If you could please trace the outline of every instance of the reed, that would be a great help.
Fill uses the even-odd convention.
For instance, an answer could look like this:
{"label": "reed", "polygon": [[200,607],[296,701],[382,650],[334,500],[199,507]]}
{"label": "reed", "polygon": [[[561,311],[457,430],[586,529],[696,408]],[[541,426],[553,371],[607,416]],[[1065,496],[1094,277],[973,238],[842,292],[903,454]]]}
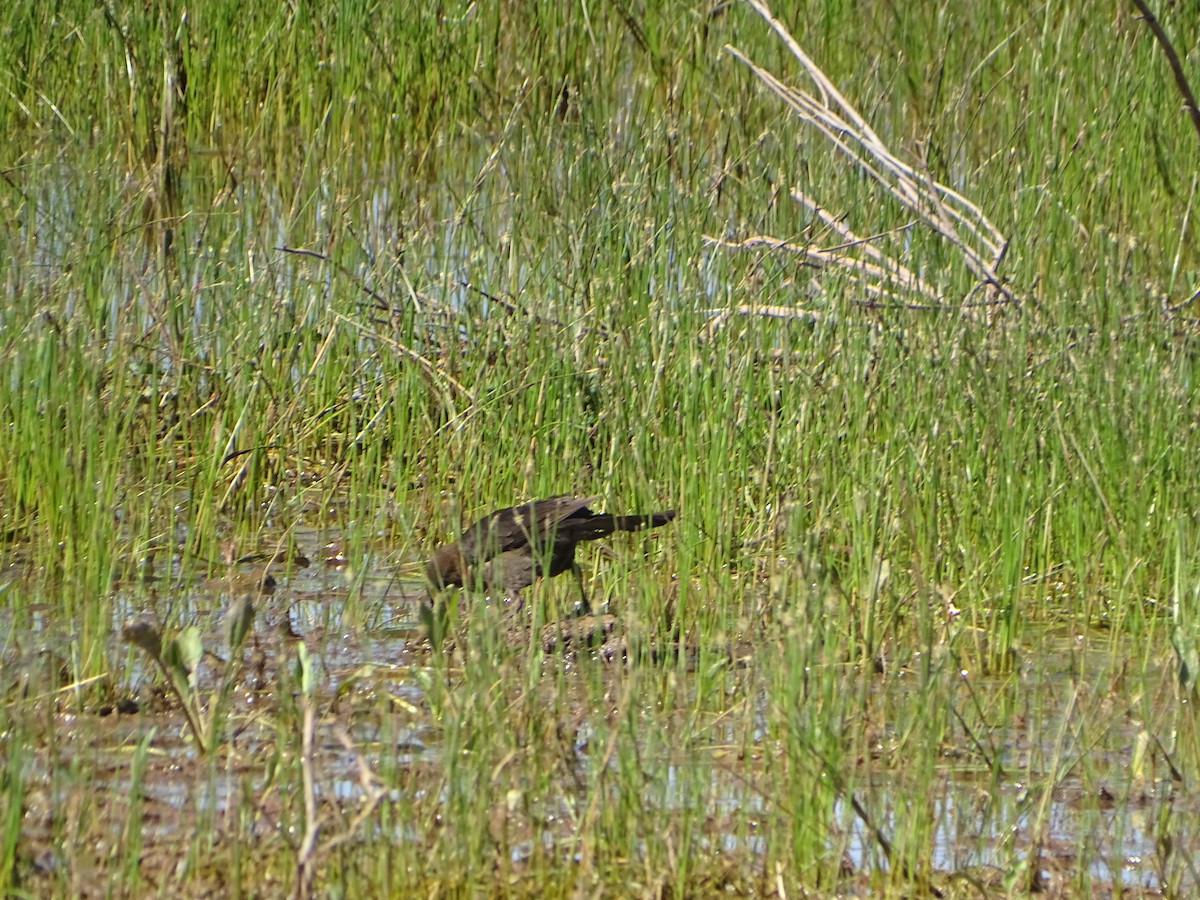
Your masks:
{"label": "reed", "polygon": [[[7,101],[0,104],[0,257],[7,260],[0,311],[0,621],[4,622],[0,892],[87,893],[111,870],[114,893],[415,895],[921,893],[959,877],[1002,890],[1195,889],[1196,874],[1176,848],[1195,843],[1195,817],[1172,815],[1169,784],[1195,778],[1200,759],[1181,663],[1194,658],[1197,337],[1191,314],[1195,140],[1158,47],[1131,14],[1100,16],[1084,4],[958,10],[810,3],[777,15],[873,134],[890,178],[874,179],[796,112],[822,92],[754,6],[664,3],[644,9],[545,3],[394,7],[13,5],[0,13]],[[454,600],[451,650],[429,655],[416,628],[417,565],[432,546],[491,509],[562,491],[601,495],[617,511],[678,507],[672,527],[580,553],[592,597],[619,622],[604,648],[546,649],[539,629],[567,605],[568,584],[535,587],[522,623],[479,601]],[[219,647],[227,547],[311,564],[273,563],[281,589],[258,610],[239,684],[193,684],[182,701],[120,634],[134,616]],[[1008,245],[998,259],[964,239],[945,192],[968,200]],[[1166,7],[1160,23],[1180,48],[1195,45],[1195,24]]]}

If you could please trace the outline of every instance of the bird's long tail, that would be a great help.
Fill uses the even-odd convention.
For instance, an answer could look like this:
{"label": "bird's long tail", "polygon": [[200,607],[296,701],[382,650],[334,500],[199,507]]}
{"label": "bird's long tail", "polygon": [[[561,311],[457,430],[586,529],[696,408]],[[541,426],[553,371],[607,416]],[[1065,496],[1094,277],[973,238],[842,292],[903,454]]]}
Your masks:
{"label": "bird's long tail", "polygon": [[644,515],[624,515],[600,514],[578,522],[569,521],[563,525],[565,529],[575,541],[597,540],[618,531],[631,532],[649,528],[660,527],[669,523],[676,515],[675,509],[663,512]]}

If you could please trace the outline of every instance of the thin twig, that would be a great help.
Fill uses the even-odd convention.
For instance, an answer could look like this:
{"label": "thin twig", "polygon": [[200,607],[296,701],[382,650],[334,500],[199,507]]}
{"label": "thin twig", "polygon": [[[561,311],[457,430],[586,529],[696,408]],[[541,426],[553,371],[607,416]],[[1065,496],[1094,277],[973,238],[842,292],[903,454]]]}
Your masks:
{"label": "thin twig", "polygon": [[336,735],[345,749],[354,754],[359,772],[359,782],[364,794],[366,801],[344,831],[331,837],[321,844],[315,855],[323,855],[349,840],[373,814],[380,803],[388,794],[388,790],[379,783],[380,779],[371,769],[369,764],[355,745],[349,734],[344,727],[339,726],[336,731]]}
{"label": "thin twig", "polygon": [[1200,137],[1200,108],[1192,91],[1181,62],[1172,44],[1158,20],[1143,0],[1132,0],[1138,9],[1164,53],[1194,127]]}

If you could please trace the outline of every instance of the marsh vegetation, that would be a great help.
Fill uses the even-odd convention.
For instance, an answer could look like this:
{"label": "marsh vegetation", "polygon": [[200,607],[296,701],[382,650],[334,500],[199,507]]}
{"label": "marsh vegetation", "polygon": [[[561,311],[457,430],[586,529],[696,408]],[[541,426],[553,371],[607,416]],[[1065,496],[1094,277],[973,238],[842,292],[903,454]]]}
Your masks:
{"label": "marsh vegetation", "polygon": [[[1200,331],[1196,327],[1198,142],[1160,48],[1131,6],[805,3],[778,10],[778,31],[752,4],[499,4],[9,4],[0,14],[0,258],[5,259],[0,325],[0,892],[17,896],[817,896],[1194,895],[1200,888],[1195,673],[1200,670]],[[671,527],[590,544],[578,554],[601,627],[555,639],[576,595],[566,578],[535,586],[522,612],[450,594],[447,646],[432,653],[417,616],[424,558],[486,511],[562,492],[600,496],[614,513],[678,509]],[[1181,5],[1161,5],[1162,27],[1178,48],[1197,47],[1197,23]]]}

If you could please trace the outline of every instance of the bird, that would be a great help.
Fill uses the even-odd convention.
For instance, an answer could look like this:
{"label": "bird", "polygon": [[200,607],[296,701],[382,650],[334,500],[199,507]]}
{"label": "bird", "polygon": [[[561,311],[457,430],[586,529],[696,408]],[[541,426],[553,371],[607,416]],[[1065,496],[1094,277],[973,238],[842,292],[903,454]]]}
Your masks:
{"label": "bird", "polygon": [[618,515],[594,512],[588,507],[600,497],[579,497],[563,494],[497,510],[479,520],[464,531],[457,541],[439,546],[426,566],[427,604],[432,605],[432,595],[452,587],[514,597],[541,577],[554,577],[571,570],[579,584],[583,614],[590,614],[590,605],[583,590],[581,570],[575,560],[576,547],[581,542],[600,539],[618,531],[630,532],[666,525],[675,518],[676,510],[640,515]]}

